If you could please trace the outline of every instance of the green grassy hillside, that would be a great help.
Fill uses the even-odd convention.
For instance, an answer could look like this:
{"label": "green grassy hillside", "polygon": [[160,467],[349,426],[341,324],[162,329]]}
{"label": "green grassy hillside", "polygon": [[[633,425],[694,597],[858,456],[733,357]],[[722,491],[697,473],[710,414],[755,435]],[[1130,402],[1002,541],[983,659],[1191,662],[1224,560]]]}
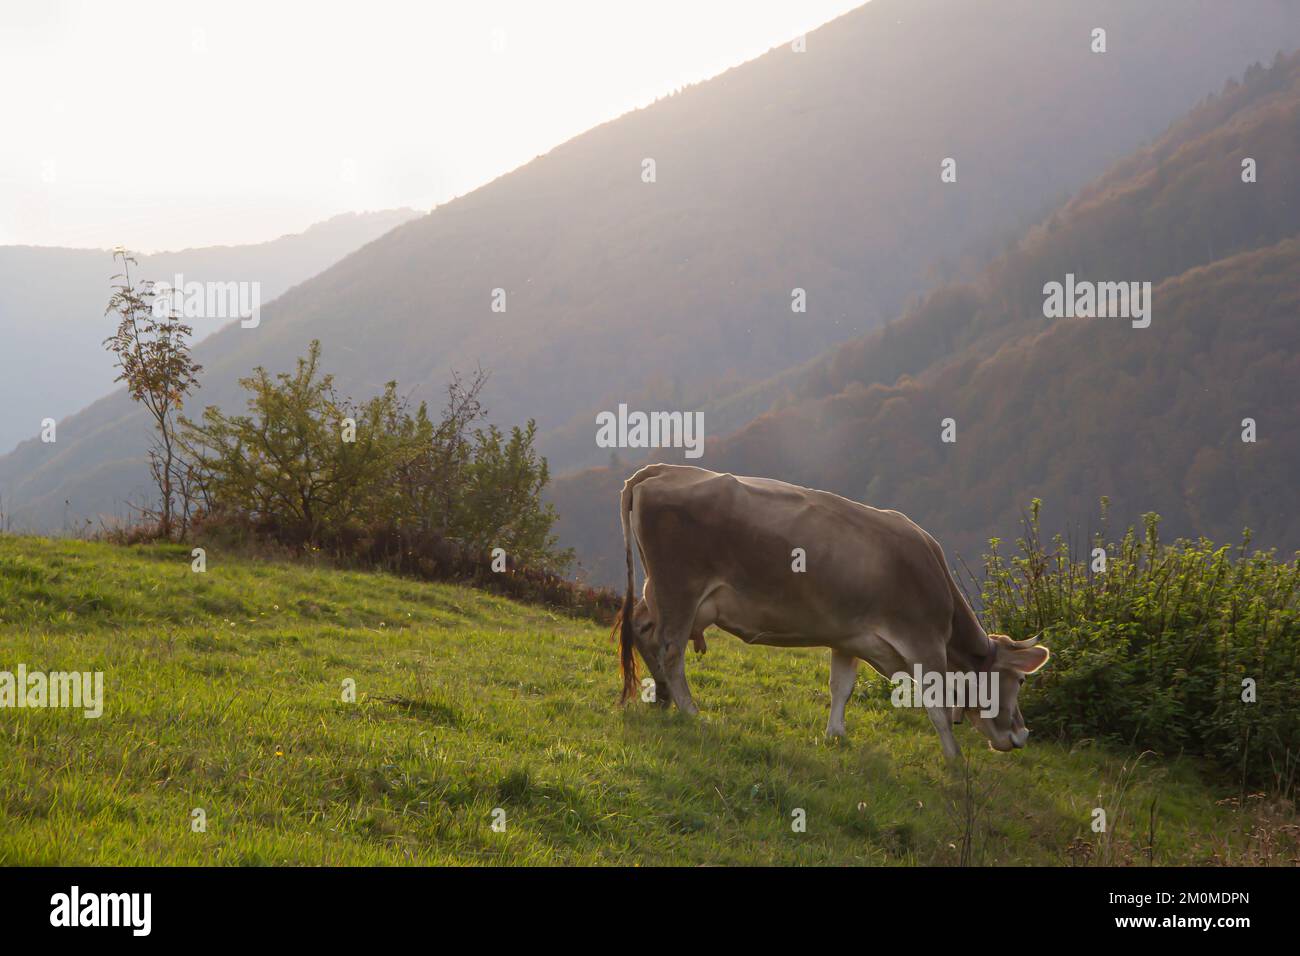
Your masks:
{"label": "green grassy hillside", "polygon": [[[828,705],[826,652],[756,649],[714,632],[708,653],[688,665],[704,715],[695,721],[640,704],[617,709],[615,656],[603,628],[465,589],[389,577],[209,556],[207,573],[192,573],[188,549],[175,546],[127,549],[98,544],[0,536],[0,670],[103,670],[106,706],[99,720],[68,710],[0,709],[0,864],[789,864],[956,863],[964,857],[983,863],[1146,862],[1153,820],[1155,863],[1287,862],[1287,822],[1253,799],[1243,812],[1206,784],[1190,762],[1034,741],[1021,753],[992,754],[968,727],[959,734],[970,760],[975,826],[965,828],[966,789],[960,774],[945,768],[926,717],[890,707],[885,681],[863,676],[849,710],[849,739],[829,744],[822,736]],[[1096,835],[1089,826],[1095,806],[1106,809],[1110,832]],[[190,828],[195,807],[206,812],[206,833]],[[347,678],[356,681],[356,703],[341,700]],[[494,808],[505,810],[505,832],[492,830]],[[806,833],[791,829],[798,809],[806,813]]]}

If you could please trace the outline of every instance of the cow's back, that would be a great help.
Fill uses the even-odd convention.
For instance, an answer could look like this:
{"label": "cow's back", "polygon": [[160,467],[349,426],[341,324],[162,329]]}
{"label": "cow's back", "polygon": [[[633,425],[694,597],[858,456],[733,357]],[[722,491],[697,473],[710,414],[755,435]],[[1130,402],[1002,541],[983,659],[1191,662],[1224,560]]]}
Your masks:
{"label": "cow's back", "polygon": [[688,596],[720,587],[729,589],[772,628],[777,616],[788,626],[855,629],[885,620],[914,628],[947,632],[954,614],[950,578],[940,550],[937,559],[928,535],[901,513],[876,509],[833,494],[764,478],[740,477],[688,466],[655,465],[635,475],[634,525],[648,573],[656,589]]}

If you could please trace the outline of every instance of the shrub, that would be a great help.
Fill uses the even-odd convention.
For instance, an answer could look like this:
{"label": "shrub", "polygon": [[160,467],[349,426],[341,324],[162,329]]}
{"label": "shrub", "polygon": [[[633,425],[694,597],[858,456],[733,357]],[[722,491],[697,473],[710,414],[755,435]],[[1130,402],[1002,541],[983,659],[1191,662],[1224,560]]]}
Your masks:
{"label": "shrub", "polygon": [[[1145,514],[1141,531],[1130,527],[1119,543],[1105,543],[1105,530],[1094,535],[1084,559],[1059,535],[1047,549],[1040,539],[1039,500],[1034,500],[1014,557],[1002,557],[998,539],[991,540],[979,589],[988,628],[1020,639],[1040,632],[1053,653],[1051,665],[1027,685],[1022,707],[1035,729],[1064,739],[1099,738],[1165,753],[1201,755],[1234,777],[1242,787],[1268,785],[1287,795],[1294,793],[1300,758],[1300,620],[1296,605],[1300,560],[1279,561],[1272,552],[1251,551],[1249,529],[1238,547],[1216,546],[1204,539],[1161,544],[1158,535],[1159,516]],[[1245,702],[1249,682],[1254,686],[1255,702]],[[1103,530],[1107,502],[1102,498]]]}
{"label": "shrub", "polygon": [[468,385],[453,376],[444,415],[436,422],[422,403],[413,414],[392,383],[364,403],[338,397],[331,376],[320,372],[320,343],[312,342],[307,356],[298,360],[295,372],[272,375],[260,367],[240,383],[249,393],[245,415],[229,415],[209,405],[199,423],[183,419],[183,440],[204,506],[201,526],[238,535],[252,535],[304,551],[327,551],[340,558],[378,557],[405,561],[408,553],[430,558],[448,548],[474,556],[500,547],[514,560],[544,571],[561,571],[571,560],[571,552],[559,549],[551,530],[556,519],[554,508],[541,500],[549,475],[547,463],[534,449],[535,423],[512,428],[508,435],[495,426],[473,427],[484,417],[477,395],[487,378],[480,370]]}

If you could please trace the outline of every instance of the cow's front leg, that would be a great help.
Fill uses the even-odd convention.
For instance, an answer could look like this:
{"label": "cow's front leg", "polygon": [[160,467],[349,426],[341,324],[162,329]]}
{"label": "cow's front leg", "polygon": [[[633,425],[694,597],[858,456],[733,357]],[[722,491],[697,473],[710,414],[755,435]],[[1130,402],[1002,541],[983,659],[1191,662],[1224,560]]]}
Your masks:
{"label": "cow's front leg", "polygon": [[951,708],[939,706],[940,707],[927,707],[926,711],[940,737],[943,752],[945,757],[950,760],[960,760],[961,752],[953,731]]}
{"label": "cow's front leg", "polygon": [[854,690],[858,667],[858,657],[839,650],[832,650],[831,655],[830,682],[829,680],[831,702],[830,713],[826,733],[829,738],[845,736],[845,707]]}

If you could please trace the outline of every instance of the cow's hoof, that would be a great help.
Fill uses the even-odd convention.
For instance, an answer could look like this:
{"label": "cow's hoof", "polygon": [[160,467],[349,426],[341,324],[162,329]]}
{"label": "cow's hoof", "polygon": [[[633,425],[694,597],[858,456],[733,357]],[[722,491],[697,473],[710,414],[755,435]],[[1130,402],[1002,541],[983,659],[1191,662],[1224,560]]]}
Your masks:
{"label": "cow's hoof", "polygon": [[846,729],[842,726],[838,727],[828,727],[826,731],[826,736],[828,740],[836,740],[844,738],[846,735]]}

